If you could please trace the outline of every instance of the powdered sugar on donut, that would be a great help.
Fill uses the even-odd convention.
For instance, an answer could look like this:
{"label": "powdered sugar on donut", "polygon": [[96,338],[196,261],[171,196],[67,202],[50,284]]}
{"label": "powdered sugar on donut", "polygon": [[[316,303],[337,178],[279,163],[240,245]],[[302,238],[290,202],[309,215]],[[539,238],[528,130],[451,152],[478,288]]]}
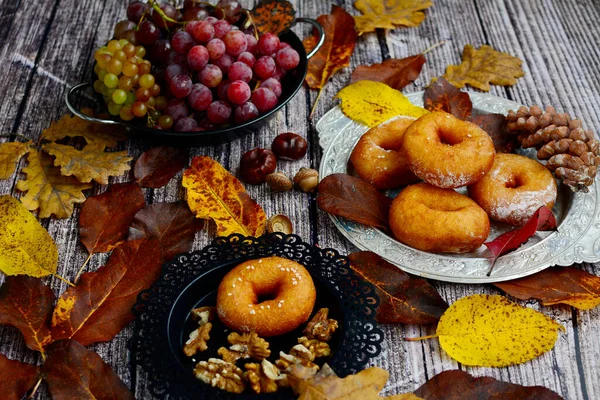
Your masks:
{"label": "powdered sugar on donut", "polygon": [[490,211],[490,216],[494,219],[502,221],[517,221],[521,224],[527,221],[535,212],[538,208],[547,204],[555,201],[556,197],[556,189],[554,182],[550,182],[545,189],[534,191],[524,191],[514,190],[512,198],[497,198]]}

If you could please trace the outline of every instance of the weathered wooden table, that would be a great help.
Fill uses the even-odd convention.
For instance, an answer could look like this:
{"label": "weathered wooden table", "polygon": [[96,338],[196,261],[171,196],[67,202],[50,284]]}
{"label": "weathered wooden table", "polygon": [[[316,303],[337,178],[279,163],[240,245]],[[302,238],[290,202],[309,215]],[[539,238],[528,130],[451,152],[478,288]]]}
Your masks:
{"label": "weathered wooden table", "polygon": [[[427,62],[415,84],[407,87],[404,92],[421,91],[431,80],[444,72],[446,65],[459,62],[463,46],[487,44],[523,59],[526,75],[513,88],[493,87],[491,93],[528,105],[550,105],[580,117],[586,127],[600,130],[600,53],[598,49],[600,42],[600,3],[593,0],[436,0],[420,27],[365,34],[359,40],[351,64],[327,84],[312,121],[307,118],[317,93],[303,88],[289,104],[258,132],[235,142],[218,146],[192,149],[191,155],[210,155],[235,174],[241,153],[256,147],[267,147],[279,132],[294,131],[306,137],[311,145],[308,155],[299,162],[280,162],[280,170],[291,176],[302,166],[318,167],[322,153],[314,127],[317,120],[334,105],[333,97],[339,89],[347,84],[353,66],[378,62],[390,57],[400,58],[415,54],[444,39],[448,42],[427,55]],[[66,113],[64,94],[68,87],[88,79],[93,51],[111,38],[114,24],[125,17],[125,2],[116,0],[39,0],[35,1],[1,0],[0,5],[0,99],[0,133],[18,133],[35,140],[49,123]],[[485,375],[523,385],[544,385],[568,399],[600,399],[600,308],[584,312],[563,306],[542,308],[542,312],[563,324],[568,331],[560,336],[553,350],[528,363],[506,368],[466,368],[449,359],[441,350],[437,341],[405,342],[402,337],[432,334],[434,327],[393,325],[383,327],[385,338],[383,352],[373,363],[388,370],[391,375],[384,392],[388,394],[411,392],[440,371],[459,368],[478,376]],[[316,209],[315,196],[296,191],[276,195],[264,186],[248,186],[248,191],[265,209],[268,215],[284,213],[293,221],[296,233],[308,242],[337,249],[345,254],[357,250],[339,234],[326,214]],[[66,220],[48,219],[42,221],[59,246],[59,274],[72,279],[86,257],[85,248],[78,242],[78,210]],[[147,376],[139,370],[131,372],[126,344],[132,332],[130,325],[110,342],[92,346],[140,399],[150,398]],[[3,325],[0,329],[0,352],[10,358],[35,363],[41,362],[37,353],[28,350],[17,330]],[[433,282],[448,303],[471,293],[499,293],[491,285],[464,285]],[[182,199],[181,173],[165,187],[155,190],[146,189],[147,203]],[[331,2],[312,0],[295,0],[298,15],[313,18],[330,11]],[[0,194],[22,195],[14,186],[21,176],[15,173],[8,181],[0,181]],[[134,158],[149,148],[141,139],[122,144]],[[215,233],[198,232],[194,248],[199,249],[209,243]],[[94,270],[105,263],[106,255],[95,255],[87,270]],[[65,290],[65,284],[56,279],[45,279],[59,293]],[[355,15],[351,0],[339,0],[334,2]],[[592,273],[600,274],[600,264],[579,266]],[[87,195],[102,193],[107,188],[96,185]],[[48,398],[48,392],[43,386],[35,398]],[[127,174],[111,182],[129,181],[131,175]],[[537,302],[526,302],[529,307],[541,309]],[[308,33],[301,28],[295,28],[300,36]],[[244,1],[245,6],[253,6],[253,1]]]}

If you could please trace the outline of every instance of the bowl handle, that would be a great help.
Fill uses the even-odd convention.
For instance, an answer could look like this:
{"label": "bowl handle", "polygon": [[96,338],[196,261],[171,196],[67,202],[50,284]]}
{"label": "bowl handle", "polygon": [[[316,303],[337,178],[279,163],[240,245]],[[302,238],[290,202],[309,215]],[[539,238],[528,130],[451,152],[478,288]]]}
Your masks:
{"label": "bowl handle", "polygon": [[320,23],[315,20],[308,18],[297,18],[296,21],[299,22],[303,22],[311,24],[317,30],[319,38],[317,43],[314,49],[307,54],[307,59],[309,59],[315,55],[323,44],[325,40],[325,33]]}
{"label": "bowl handle", "polygon": [[71,113],[82,119],[90,122],[99,123],[110,125],[124,125],[117,121],[112,120],[108,120],[91,117],[82,113],[72,104],[71,100],[71,96],[76,92],[91,85],[89,83],[85,82],[74,86],[69,89],[65,97],[65,101],[67,106]]}

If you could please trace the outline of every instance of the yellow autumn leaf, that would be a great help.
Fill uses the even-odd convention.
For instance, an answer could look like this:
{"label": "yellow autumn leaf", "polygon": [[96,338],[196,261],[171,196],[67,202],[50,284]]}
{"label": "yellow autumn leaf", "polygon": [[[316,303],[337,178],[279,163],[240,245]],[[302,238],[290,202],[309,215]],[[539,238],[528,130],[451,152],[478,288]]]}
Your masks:
{"label": "yellow autumn leaf", "polygon": [[23,205],[20,201],[9,195],[2,195],[0,199],[0,252],[0,271],[8,275],[19,275],[23,274],[35,277],[41,277],[56,273],[57,269],[58,251],[55,243],[46,230],[39,222]]}
{"label": "yellow autumn leaf", "polygon": [[27,192],[25,196],[21,198],[23,205],[30,210],[35,210],[39,208],[39,218],[45,218],[49,217],[53,214],[58,218],[68,218],[73,212],[74,203],[81,203],[85,201],[85,197],[81,191],[91,188],[91,184],[87,183],[80,183],[76,178],[72,177],[62,176],[59,169],[52,165],[52,157],[44,153],[32,149],[28,156],[28,166],[21,171],[27,175],[26,179],[18,182],[16,188]]}
{"label": "yellow autumn leaf", "polygon": [[88,144],[81,151],[71,146],[54,143],[50,143],[43,146],[43,150],[55,157],[54,166],[60,166],[62,175],[69,176],[73,175],[81,182],[90,182],[93,180],[101,184],[108,184],[108,180],[109,176],[118,176],[131,169],[129,163],[133,159],[128,156],[127,151],[113,152],[104,152],[104,146],[96,144]]}
{"label": "yellow autumn leaf", "polygon": [[433,2],[430,0],[357,0],[354,5],[363,15],[354,17],[358,33],[373,32],[378,28],[389,29],[393,29],[398,26],[415,27],[419,25],[425,18],[424,10],[432,6]]}
{"label": "yellow autumn leaf", "polygon": [[74,116],[65,115],[60,120],[52,122],[50,126],[42,132],[42,138],[49,141],[56,141],[68,137],[83,137],[87,143],[110,148],[117,146],[118,142],[127,138],[124,128],[111,125],[105,125],[89,122]]}
{"label": "yellow autumn leaf", "polygon": [[353,120],[364,124],[370,127],[376,126],[398,115],[411,116],[417,118],[430,112],[422,108],[414,105],[399,91],[394,89],[383,83],[374,81],[362,80],[345,87],[339,91],[336,97],[341,99],[341,108],[344,114],[349,118]]}
{"label": "yellow autumn leaf", "polygon": [[462,58],[462,63],[458,65],[452,65],[448,66],[443,77],[449,82],[457,88],[461,88],[467,84],[483,91],[490,91],[490,84],[509,86],[516,84],[517,78],[524,77],[524,72],[521,66],[523,61],[507,53],[498,51],[487,45],[482,45],[479,49],[475,49],[472,45],[468,44],[464,47]]}
{"label": "yellow autumn leaf", "polygon": [[218,236],[226,236],[237,233],[249,236],[260,236],[265,231],[266,215],[264,211],[246,192],[241,182],[210,157],[200,156],[193,159],[189,168],[185,170],[182,184],[186,190],[186,200],[191,210],[198,218],[211,219],[216,223]]}
{"label": "yellow autumn leaf", "polygon": [[19,142],[6,142],[0,144],[0,179],[9,179],[15,171],[17,164],[21,158],[30,151],[30,146],[31,142],[27,142],[23,143]]}
{"label": "yellow autumn leaf", "polygon": [[458,300],[449,307],[440,318],[436,332],[442,348],[454,359],[464,365],[472,366],[501,367],[523,363],[533,359],[552,349],[558,337],[558,330],[564,330],[563,326],[538,311],[520,306],[500,295],[471,295]]}

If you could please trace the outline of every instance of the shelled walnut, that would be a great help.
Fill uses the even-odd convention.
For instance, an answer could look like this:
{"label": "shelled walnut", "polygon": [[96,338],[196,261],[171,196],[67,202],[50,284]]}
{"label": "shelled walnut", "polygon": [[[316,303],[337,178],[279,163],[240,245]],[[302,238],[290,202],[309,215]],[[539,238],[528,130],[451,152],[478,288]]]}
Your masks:
{"label": "shelled walnut", "polygon": [[321,341],[317,339],[309,339],[305,336],[298,338],[298,343],[309,350],[312,355],[313,353],[313,358],[326,357],[331,354],[331,350],[328,343]]}
{"label": "shelled walnut", "polygon": [[200,326],[201,326],[213,320],[216,314],[216,307],[210,307],[202,307],[194,309],[191,312],[192,318],[197,321]]}
{"label": "shelled walnut", "polygon": [[202,361],[197,364],[194,370],[195,377],[207,384],[232,393],[241,393],[244,391],[245,387],[242,370],[234,364],[215,358],[211,358],[207,361]]}
{"label": "shelled walnut", "polygon": [[256,363],[249,363],[245,364],[246,370],[243,375],[244,379],[249,383],[251,389],[257,394],[264,393],[271,393],[277,391],[278,387],[278,382],[288,377],[284,374],[281,374],[277,367],[267,360],[265,358],[260,364]]}
{"label": "shelled walnut", "polygon": [[289,371],[289,366],[296,364],[300,364],[308,368],[314,369],[315,374],[319,370],[319,366],[307,359],[290,354],[286,353],[282,351],[280,353],[280,359],[276,360],[275,364],[281,372],[285,372]]}
{"label": "shelled walnut", "polygon": [[230,345],[229,349],[222,347],[218,350],[218,354],[227,362],[235,362],[240,359],[252,358],[258,361],[261,361],[270,356],[269,343],[265,340],[261,338],[254,332],[239,334],[235,332],[232,332],[227,339]]}
{"label": "shelled walnut", "polygon": [[337,321],[333,319],[328,319],[328,308],[321,308],[309,322],[303,332],[307,338],[312,339],[317,339],[321,341],[326,342],[330,340],[332,335],[339,326]]}
{"label": "shelled walnut", "polygon": [[199,351],[202,352],[208,349],[207,342],[210,338],[210,331],[212,328],[212,323],[207,322],[198,328],[190,333],[188,341],[185,344],[183,350],[186,356],[190,357],[194,355]]}

